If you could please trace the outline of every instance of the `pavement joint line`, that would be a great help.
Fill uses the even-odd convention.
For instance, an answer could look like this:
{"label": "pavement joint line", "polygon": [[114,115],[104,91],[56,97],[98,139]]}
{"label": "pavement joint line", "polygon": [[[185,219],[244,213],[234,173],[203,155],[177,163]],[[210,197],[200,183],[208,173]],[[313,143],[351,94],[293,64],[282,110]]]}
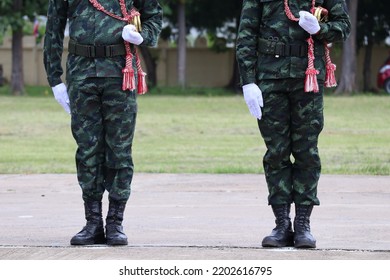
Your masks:
{"label": "pavement joint line", "polygon": [[129,248],[140,249],[144,248],[146,249],[161,248],[159,249],[166,248],[189,249],[206,249],[217,250],[236,249],[243,250],[241,249],[258,250],[283,252],[289,251],[293,252],[308,251],[338,252],[349,252],[353,253],[357,252],[366,253],[390,253],[390,250],[349,249],[337,248],[300,248],[300,249],[292,247],[272,248],[268,248],[249,246],[213,246],[191,245],[135,245],[119,246],[97,245],[76,246],[74,245],[35,245],[0,245],[0,249],[17,249],[40,248],[48,248],[46,249],[54,248],[71,249],[69,248],[80,249],[98,249]]}

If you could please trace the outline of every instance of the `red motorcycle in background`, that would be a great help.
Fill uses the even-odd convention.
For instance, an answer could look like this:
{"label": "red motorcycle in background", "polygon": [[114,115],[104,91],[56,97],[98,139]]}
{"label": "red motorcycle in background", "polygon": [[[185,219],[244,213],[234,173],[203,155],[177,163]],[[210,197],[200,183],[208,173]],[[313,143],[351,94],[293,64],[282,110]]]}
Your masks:
{"label": "red motorcycle in background", "polygon": [[383,65],[379,70],[377,78],[377,86],[382,89],[383,88],[386,92],[390,94],[390,56],[389,56]]}

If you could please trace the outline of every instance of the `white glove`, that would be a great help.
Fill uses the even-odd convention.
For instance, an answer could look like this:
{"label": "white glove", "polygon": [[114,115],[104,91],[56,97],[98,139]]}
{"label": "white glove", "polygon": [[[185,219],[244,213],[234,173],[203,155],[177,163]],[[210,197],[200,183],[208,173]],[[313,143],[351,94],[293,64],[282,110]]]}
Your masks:
{"label": "white glove", "polygon": [[260,120],[262,116],[261,106],[262,107],[264,106],[263,101],[262,92],[259,87],[255,84],[253,83],[249,83],[251,84],[244,85],[243,88],[243,92],[245,101],[247,105],[252,116],[253,116]]}
{"label": "white glove", "polygon": [[57,101],[64,109],[68,114],[71,114],[70,109],[70,103],[67,91],[67,89],[64,83],[61,83],[52,88],[53,93],[55,98]]}
{"label": "white glove", "polygon": [[299,25],[306,31],[310,34],[312,35],[318,33],[320,30],[320,26],[316,17],[310,13],[306,11],[300,11],[299,14],[300,18],[299,19]]}
{"label": "white glove", "polygon": [[140,45],[143,41],[144,40],[138,31],[137,33],[137,31],[135,26],[131,24],[129,24],[125,26],[122,31],[122,38],[126,41],[135,45]]}

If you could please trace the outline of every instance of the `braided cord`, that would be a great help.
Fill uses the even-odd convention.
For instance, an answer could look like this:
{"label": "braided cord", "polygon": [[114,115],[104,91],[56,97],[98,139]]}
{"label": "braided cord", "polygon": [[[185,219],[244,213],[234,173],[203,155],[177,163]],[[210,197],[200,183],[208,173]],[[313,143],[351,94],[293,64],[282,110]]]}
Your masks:
{"label": "braided cord", "polygon": [[[135,82],[134,71],[132,67],[133,55],[131,49],[130,43],[126,41],[124,42],[126,53],[125,67],[122,71],[124,75],[123,79],[123,83],[122,90],[128,90],[126,89],[132,90],[136,89]],[[132,23],[134,18],[139,17],[140,13],[135,9],[130,10],[130,13],[128,12],[126,7],[125,0],[119,0],[120,5],[122,14],[122,17],[108,11],[96,0],[89,0],[90,3],[98,10],[106,14],[111,17],[128,23]],[[137,52],[134,47],[134,54],[136,58],[136,62],[137,70],[139,74],[138,93],[141,94],[146,93],[147,89],[145,78],[145,74],[142,69],[140,59]],[[138,28],[140,28],[140,24],[138,21]]]}

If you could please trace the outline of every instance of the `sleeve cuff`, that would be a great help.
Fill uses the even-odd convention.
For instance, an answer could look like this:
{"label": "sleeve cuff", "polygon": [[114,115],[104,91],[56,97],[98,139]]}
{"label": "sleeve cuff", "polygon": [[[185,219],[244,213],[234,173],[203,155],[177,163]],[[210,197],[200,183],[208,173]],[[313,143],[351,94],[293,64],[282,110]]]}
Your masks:
{"label": "sleeve cuff", "polygon": [[325,38],[325,34],[329,33],[328,32],[328,25],[325,23],[320,23],[320,30],[314,35],[318,38],[317,39],[323,40]]}
{"label": "sleeve cuff", "polygon": [[249,84],[251,83],[255,83],[256,81],[256,77],[254,72],[252,71],[248,71],[246,74],[242,75],[241,76],[241,85]]}
{"label": "sleeve cuff", "polygon": [[62,78],[54,78],[56,79],[52,79],[48,80],[48,82],[51,88],[52,87],[53,87],[59,84],[63,83],[61,79]]}

